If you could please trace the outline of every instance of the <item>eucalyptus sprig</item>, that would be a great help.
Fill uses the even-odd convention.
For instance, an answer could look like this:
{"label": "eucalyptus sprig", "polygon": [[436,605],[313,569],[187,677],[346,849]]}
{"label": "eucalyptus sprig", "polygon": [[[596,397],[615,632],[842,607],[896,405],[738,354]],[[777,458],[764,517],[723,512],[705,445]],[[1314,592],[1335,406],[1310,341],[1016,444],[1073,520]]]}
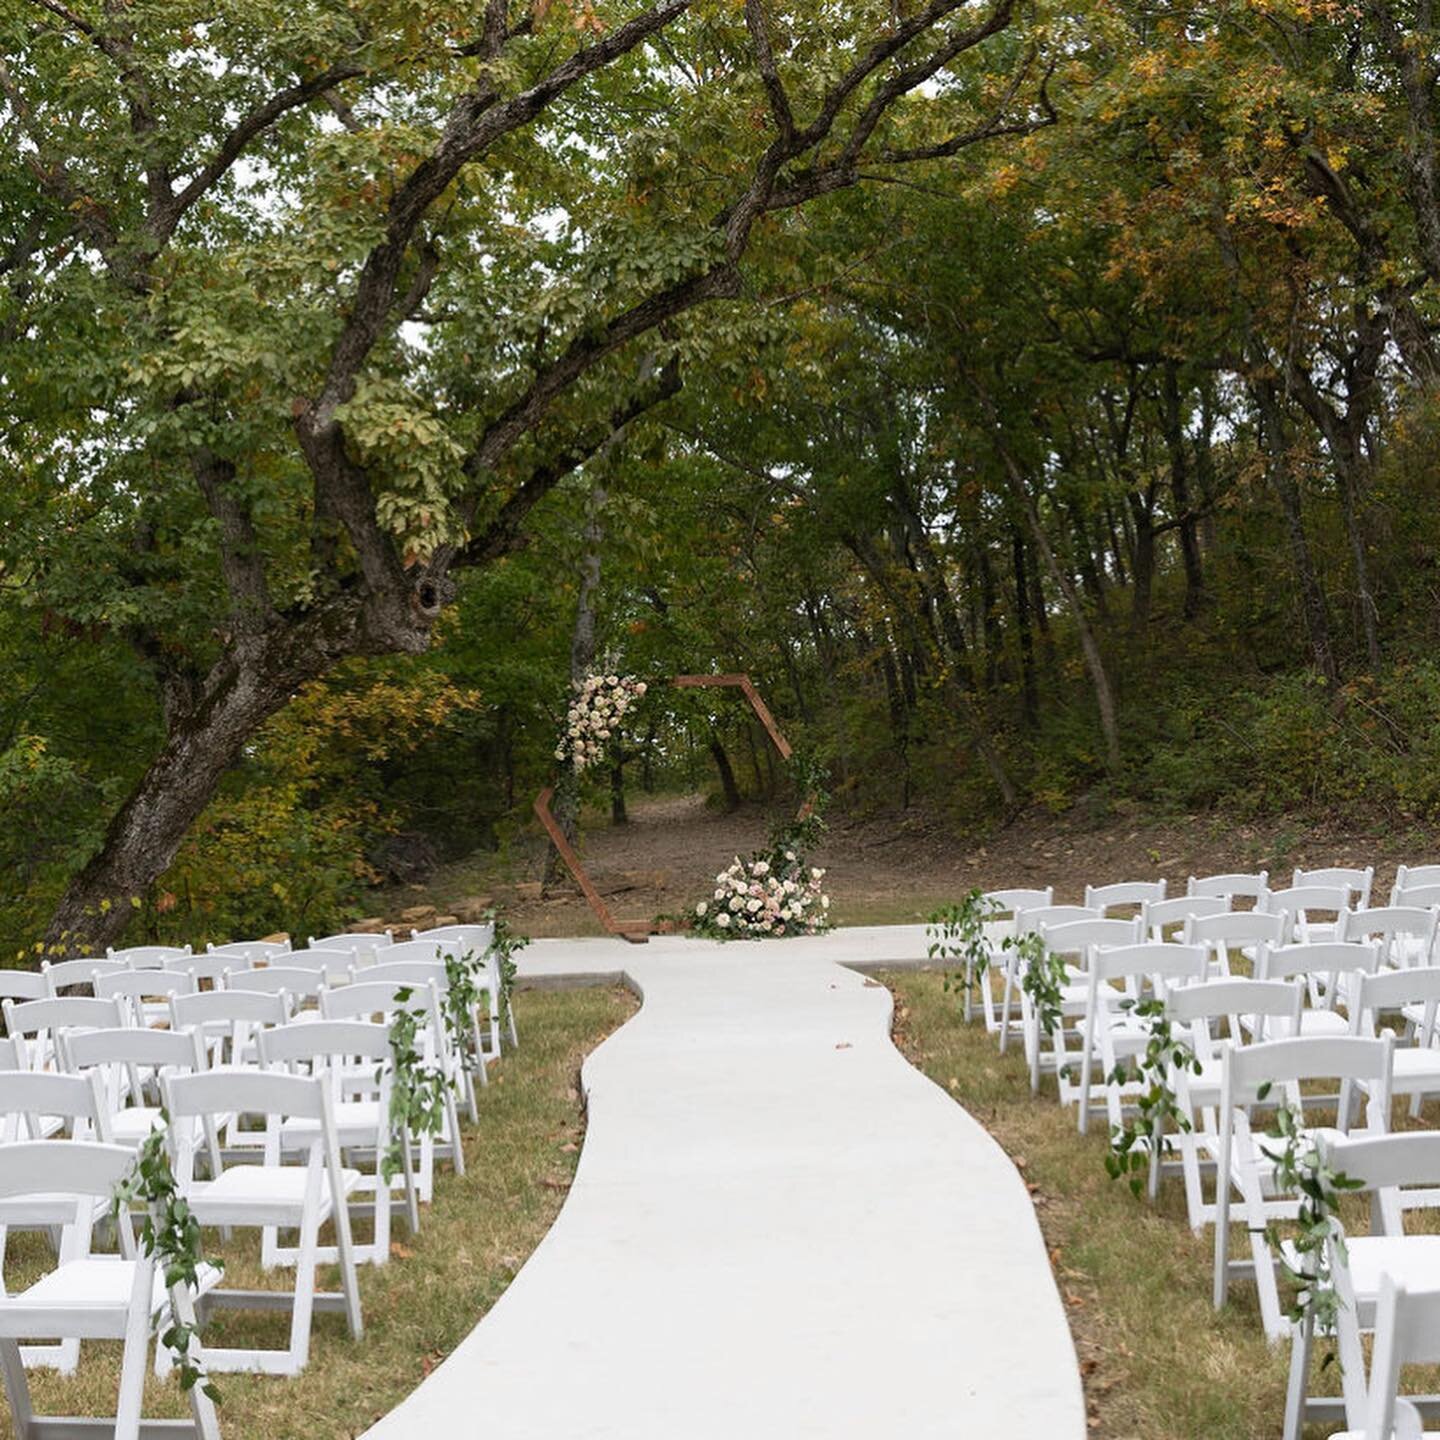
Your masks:
{"label": "eucalyptus sprig", "polygon": [[426,1063],[418,1041],[429,1018],[424,1010],[404,1008],[414,992],[407,987],[396,991],[397,1007],[391,1018],[388,1031],[392,1060],[392,1075],[389,1111],[391,1138],[380,1164],[382,1177],[387,1183],[404,1168],[405,1148],[413,1134],[438,1134],[444,1124],[446,1095],[451,1082],[439,1067]]}
{"label": "eucalyptus sprig", "polygon": [[964,974],[946,972],[943,985],[946,991],[963,991],[966,998],[966,1018],[969,1019],[969,997],[975,985],[983,985],[990,966],[990,948],[983,926],[1002,910],[998,903],[987,898],[981,889],[973,888],[958,902],[939,907],[927,917],[927,955],[932,959],[964,961]]}
{"label": "eucalyptus sprig", "polygon": [[[122,1210],[142,1205],[145,1217],[139,1241],[145,1254],[153,1257],[161,1271],[167,1291],[179,1285],[198,1293],[200,1266],[208,1263],[216,1269],[224,1268],[221,1260],[206,1261],[201,1248],[201,1227],[181,1193],[176,1182],[165,1141],[168,1113],[161,1111],[162,1125],[156,1126],[140,1144],[131,1171],[116,1185],[111,1201],[111,1215],[119,1223]],[[187,1392],[197,1384],[214,1403],[220,1403],[220,1392],[192,1355],[192,1344],[199,1338],[200,1326],[182,1322],[172,1311],[169,1324],[160,1341],[170,1351],[182,1389]]]}
{"label": "eucalyptus sprig", "polygon": [[1062,1018],[1063,990],[1067,975],[1062,957],[1049,950],[1039,932],[1033,931],[1018,937],[1007,937],[1003,943],[1005,948],[1014,951],[1021,969],[1020,980],[1021,988],[1029,997],[1036,1010],[1041,1030],[1047,1038],[1053,1035]]}
{"label": "eucalyptus sprig", "polygon": [[[1319,1336],[1335,1334],[1341,1302],[1332,1277],[1329,1241],[1343,1262],[1347,1257],[1343,1227],[1338,1217],[1340,1195],[1363,1188],[1363,1182],[1329,1166],[1319,1145],[1306,1129],[1300,1111],[1284,1103],[1275,1111],[1275,1127],[1283,1145],[1277,1153],[1261,1145],[1262,1151],[1275,1165],[1274,1180],[1277,1191],[1295,1192],[1299,1197],[1299,1209],[1288,1252],[1273,1224],[1266,1236],[1280,1257],[1282,1268],[1296,1289],[1286,1316],[1297,1324],[1309,1320]],[[1268,1083],[1259,1089],[1258,1098],[1264,1100],[1272,1087]]]}
{"label": "eucalyptus sprig", "polygon": [[499,998],[502,1026],[508,1028],[510,1021],[511,994],[517,973],[517,966],[513,956],[530,944],[530,937],[516,934],[498,910],[492,908],[486,912],[485,919],[491,926],[493,931],[491,948],[496,955],[500,977],[500,994]]}
{"label": "eucalyptus sprig", "polygon": [[467,1073],[477,1070],[481,1061],[477,1055],[473,1018],[482,992],[478,981],[482,962],[472,949],[459,954],[447,953],[443,957],[447,982],[441,1005],[443,1018],[451,1044]]}
{"label": "eucalyptus sprig", "polygon": [[1118,1008],[1128,1011],[1145,1025],[1147,1036],[1145,1049],[1137,1055],[1118,1063],[1107,1078],[1110,1084],[1138,1083],[1141,1088],[1135,1100],[1133,1115],[1121,1125],[1111,1127],[1109,1151],[1104,1162],[1112,1180],[1126,1176],[1132,1192],[1138,1197],[1143,1188],[1142,1172],[1153,1159],[1159,1158],[1167,1131],[1186,1133],[1192,1129],[1190,1118],[1179,1106],[1170,1080],[1177,1070],[1201,1074],[1201,1065],[1188,1041],[1175,1035],[1163,1001],[1155,997],[1139,1001],[1128,997],[1120,1001]]}

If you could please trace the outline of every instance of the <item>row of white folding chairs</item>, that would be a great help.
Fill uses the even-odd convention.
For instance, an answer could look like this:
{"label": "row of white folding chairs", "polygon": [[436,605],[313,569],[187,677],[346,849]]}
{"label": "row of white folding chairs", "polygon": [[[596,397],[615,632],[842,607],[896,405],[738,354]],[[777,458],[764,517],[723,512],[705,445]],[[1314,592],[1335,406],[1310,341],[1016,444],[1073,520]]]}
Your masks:
{"label": "row of white folding chairs", "polygon": [[[338,987],[320,986],[317,992],[318,1011],[296,1011],[284,988],[273,993],[261,987],[172,994],[168,997],[169,1030],[199,1034],[208,1064],[242,1064],[258,1059],[260,1032],[292,1021],[389,1018],[402,1006],[425,1016],[421,1034],[424,1061],[436,1065],[447,1078],[445,1126],[438,1137],[423,1135],[417,1143],[420,1195],[427,1203],[432,1194],[435,1161],[446,1158],[464,1165],[453,1093],[458,1088],[472,1122],[479,1116],[470,1068],[451,1043],[444,1011],[444,970],[434,962],[413,962],[360,973],[371,978]],[[89,1029],[113,1029],[138,1023],[135,1010],[124,1007],[118,997],[69,996],[25,1002],[2,1001],[7,1033],[19,1047],[20,1063],[31,1070],[65,1067],[65,1032]],[[483,1055],[478,1049],[478,1035],[472,1035],[478,1070],[483,1079]],[[231,1126],[226,1142],[244,1143],[241,1133]]]}
{"label": "row of white folding chairs", "polygon": [[[77,1070],[63,1074],[0,1068],[0,1126],[24,1127],[29,1141],[39,1137],[41,1119],[70,1127],[81,1139],[117,1142],[116,1101],[141,1066],[149,1068],[171,1122],[167,1135],[182,1191],[201,1224],[257,1226],[263,1230],[262,1264],[298,1266],[290,1346],[282,1352],[216,1352],[209,1357],[210,1368],[294,1373],[306,1361],[316,1262],[337,1262],[348,1277],[340,1300],[358,1334],[358,1293],[352,1281],[355,1261],[383,1264],[388,1256],[392,1184],[380,1172],[389,1145],[389,1030],[383,1023],[323,1020],[261,1029],[257,1034],[260,1065],[205,1070],[200,1030],[167,1032],[128,1027],[63,1033],[60,1048]],[[266,1128],[241,1157],[249,1164],[228,1166],[215,1138],[219,1128],[238,1116],[266,1115]],[[371,1244],[352,1247],[344,1207],[353,1193],[374,1196],[375,1234]],[[281,1107],[285,1086],[266,1085],[267,1076],[294,1080],[296,1069],[325,1090],[323,1105]],[[131,1148],[161,1122],[159,1108],[140,1106],[122,1136]],[[274,1307],[273,1298],[218,1290],[206,1303]],[[66,1336],[59,1353],[31,1354],[31,1361],[73,1367],[79,1340]],[[339,1167],[340,1152],[371,1155],[376,1169],[370,1177]],[[413,1230],[418,1220],[408,1148],[402,1146],[405,1198]],[[18,1136],[13,1128],[8,1143],[0,1145],[0,1172],[19,1163]],[[3,1259],[4,1222],[31,1218],[24,1209],[0,1202],[0,1255]],[[336,1246],[318,1247],[318,1229],[328,1218],[337,1226]],[[300,1246],[286,1249],[277,1242],[281,1227],[301,1230]],[[206,1157],[210,1179],[198,1181],[193,1164],[197,1150]],[[309,1157],[306,1173],[282,1163],[296,1151]],[[20,1062],[14,1043],[0,1061]],[[95,1213],[84,1215],[86,1246]]]}
{"label": "row of white folding chairs", "polygon": [[[120,1254],[94,1255],[91,1248],[95,1217],[133,1166],[133,1149],[107,1142],[98,1084],[93,1078],[22,1071],[0,1072],[0,1098],[25,1111],[58,1111],[91,1128],[86,1138],[17,1141],[0,1146],[0,1220],[59,1228],[62,1234],[58,1267],[16,1295],[0,1294],[0,1367],[18,1434],[38,1433],[26,1372],[27,1363],[74,1367],[81,1338],[122,1338],[125,1350],[113,1434],[135,1440],[140,1436],[143,1379],[150,1336],[168,1330],[172,1317],[189,1324],[198,1308],[290,1309],[289,1343],[281,1349],[191,1347],[191,1358],[206,1374],[235,1370],[292,1376],[307,1364],[313,1312],[340,1310],[354,1339],[363,1329],[349,1206],[363,1178],[340,1162],[345,1132],[337,1122],[328,1075],[245,1068],[186,1074],[162,1068],[158,1080],[171,1124],[166,1134],[179,1188],[193,1216],[204,1227],[261,1229],[270,1264],[286,1262],[275,1241],[281,1230],[297,1230],[294,1292],[224,1290],[213,1267],[202,1267],[196,1294],[180,1283],[168,1289],[148,1256],[137,1253],[129,1215],[120,1216]],[[264,1149],[247,1164],[221,1166],[202,1181],[195,1174],[193,1137],[237,1110],[266,1118]],[[330,1038],[345,1056],[369,1055],[382,1061],[389,1043],[385,1026],[350,1026]],[[191,1392],[193,1431],[203,1437],[217,1437],[214,1412],[198,1386]],[[341,1289],[333,1295],[317,1292],[317,1266],[325,1258],[338,1265]],[[389,1216],[388,1187],[377,1181],[375,1217]],[[298,1026],[300,1038],[314,1053],[321,1026]],[[163,1375],[170,1368],[168,1351],[156,1344],[156,1370]],[[328,1223],[334,1227],[335,1245],[320,1247],[320,1231]],[[381,1159],[383,1134],[378,1130],[365,1137]],[[21,1339],[51,1341],[46,1347],[21,1347]]]}

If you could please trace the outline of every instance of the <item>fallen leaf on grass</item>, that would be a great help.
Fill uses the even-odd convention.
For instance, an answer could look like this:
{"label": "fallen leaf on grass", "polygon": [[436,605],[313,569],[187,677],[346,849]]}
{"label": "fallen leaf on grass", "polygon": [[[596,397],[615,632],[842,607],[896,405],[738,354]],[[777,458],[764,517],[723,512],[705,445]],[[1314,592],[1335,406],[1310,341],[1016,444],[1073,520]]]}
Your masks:
{"label": "fallen leaf on grass", "polygon": [[408,1247],[397,1241],[392,1241],[390,1245],[390,1254],[392,1258],[406,1260],[414,1258],[414,1251]]}

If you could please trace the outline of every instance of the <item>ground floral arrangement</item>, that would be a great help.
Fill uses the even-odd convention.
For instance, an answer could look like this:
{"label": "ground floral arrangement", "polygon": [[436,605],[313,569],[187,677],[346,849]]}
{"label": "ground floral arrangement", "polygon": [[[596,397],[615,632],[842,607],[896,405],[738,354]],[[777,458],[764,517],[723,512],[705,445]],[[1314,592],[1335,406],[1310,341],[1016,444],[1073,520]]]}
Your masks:
{"label": "ground floral arrangement", "polygon": [[774,938],[821,933],[829,928],[830,896],[823,891],[824,869],[807,863],[804,852],[816,843],[825,828],[821,812],[827,796],[823,788],[824,771],[817,763],[793,756],[789,768],[798,792],[807,797],[799,816],[774,830],[767,848],[746,859],[737,858],[716,876],[713,896],[695,904],[691,928],[696,934],[720,940]]}
{"label": "ground floral arrangement", "polygon": [[564,729],[554,751],[555,758],[563,762],[567,761],[577,775],[605,759],[611,740],[620,738],[623,718],[647,692],[648,684],[632,675],[590,673],[583,678],[572,682],[574,694],[569,706]]}

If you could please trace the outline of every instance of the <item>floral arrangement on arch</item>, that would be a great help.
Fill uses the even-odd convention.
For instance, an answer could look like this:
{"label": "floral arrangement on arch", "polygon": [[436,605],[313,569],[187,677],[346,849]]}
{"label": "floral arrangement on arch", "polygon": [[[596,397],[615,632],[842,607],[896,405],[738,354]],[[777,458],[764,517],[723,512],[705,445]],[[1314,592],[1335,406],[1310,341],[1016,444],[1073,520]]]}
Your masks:
{"label": "floral arrangement on arch", "polygon": [[592,673],[571,683],[574,694],[568,710],[565,727],[554,752],[556,760],[569,763],[577,775],[604,758],[608,742],[618,737],[624,716],[647,693],[648,685],[632,675]]}
{"label": "floral arrangement on arch", "polygon": [[717,877],[712,897],[695,904],[691,929],[698,934],[719,940],[773,938],[822,933],[830,927],[830,897],[823,891],[824,869],[807,864],[803,852],[818,841],[825,827],[821,814],[828,797],[824,789],[824,768],[814,760],[794,755],[789,767],[798,792],[807,798],[799,815],[771,832],[769,848],[743,860],[737,856]]}

